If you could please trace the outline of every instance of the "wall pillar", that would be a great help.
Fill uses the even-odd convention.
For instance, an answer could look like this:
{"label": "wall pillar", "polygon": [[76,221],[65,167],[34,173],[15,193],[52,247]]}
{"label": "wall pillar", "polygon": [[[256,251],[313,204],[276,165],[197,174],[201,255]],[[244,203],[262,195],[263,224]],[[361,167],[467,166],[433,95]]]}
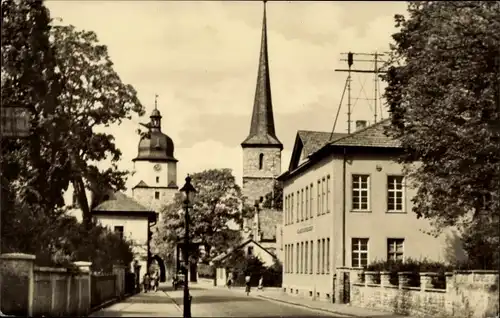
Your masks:
{"label": "wall pillar", "polygon": [[90,313],[91,301],[91,275],[90,266],[93,264],[90,262],[82,261],[78,261],[73,263],[78,269],[80,273],[78,280],[78,309],[79,313],[83,315],[87,315]]}
{"label": "wall pillar", "polygon": [[34,255],[18,253],[0,254],[0,285],[2,298],[1,299],[0,310],[5,314],[24,316],[33,316],[34,284],[34,262],[36,257]]}
{"label": "wall pillar", "polygon": [[115,276],[115,296],[119,298],[117,299],[121,299],[124,297],[125,293],[125,266],[123,265],[113,265],[113,273]]}

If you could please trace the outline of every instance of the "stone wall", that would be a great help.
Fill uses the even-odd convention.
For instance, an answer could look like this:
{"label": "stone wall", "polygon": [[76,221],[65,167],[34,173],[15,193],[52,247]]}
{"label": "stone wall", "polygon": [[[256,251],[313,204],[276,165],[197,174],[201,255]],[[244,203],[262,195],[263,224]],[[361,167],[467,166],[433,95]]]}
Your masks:
{"label": "stone wall", "polygon": [[0,268],[1,310],[4,314],[20,316],[86,316],[92,311],[91,300],[96,299],[95,305],[99,307],[103,303],[112,299],[121,299],[125,292],[125,282],[118,281],[118,279],[125,279],[125,267],[121,266],[114,268],[114,274],[107,275],[109,279],[97,284],[94,288],[106,292],[98,297],[92,294],[91,282],[93,275],[90,271],[91,262],[74,262],[76,270],[69,270],[65,268],[39,267],[34,265],[35,256],[24,254],[12,253],[14,254],[1,254],[0,259]]}
{"label": "stone wall", "polygon": [[[261,197],[264,197],[267,193],[271,192],[274,182],[274,178],[278,176],[281,172],[281,150],[278,148],[256,148],[251,147],[247,148],[243,148],[243,195],[247,197],[251,205]],[[262,169],[259,169],[259,160],[260,154],[263,154],[263,164]]]}
{"label": "stone wall", "polygon": [[[415,274],[408,272],[397,273],[397,284],[388,272],[364,272],[360,275],[351,274],[350,289],[350,304],[354,306],[381,310],[418,317],[451,317],[476,318],[496,317],[499,312],[499,275],[498,271],[455,271],[451,273],[446,273],[444,285],[439,284],[440,278],[437,273],[419,273],[417,277],[412,278]],[[410,286],[411,281],[416,282],[418,286]]]}

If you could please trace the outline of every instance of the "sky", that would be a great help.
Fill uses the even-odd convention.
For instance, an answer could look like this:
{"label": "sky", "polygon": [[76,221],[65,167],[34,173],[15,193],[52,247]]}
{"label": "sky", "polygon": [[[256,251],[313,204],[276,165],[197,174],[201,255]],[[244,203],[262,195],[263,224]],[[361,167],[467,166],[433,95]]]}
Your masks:
{"label": "sky", "polygon": [[[132,159],[136,156],[139,137],[136,132],[140,122],[146,123],[154,105],[155,94],[159,94],[158,107],[162,115],[162,131],[171,137],[175,144],[175,156],[178,160],[178,183],[181,187],[186,174],[213,168],[231,168],[239,185],[242,178],[242,151],[240,145],[249,132],[256,82],[262,22],[263,3],[256,1],[50,1],[45,2],[53,18],[61,18],[63,23],[96,33],[101,44],[107,45],[111,59],[123,82],[133,86],[146,109],[146,115],[103,130],[114,135],[116,143],[123,153],[119,168],[133,171]],[[393,16],[406,13],[406,2],[364,2],[269,1],[267,5],[268,44],[271,85],[276,132],[284,147],[282,154],[282,172],[287,169],[297,130],[331,131],[344,88],[347,73],[334,71],[347,68],[347,62],[341,60],[343,52],[368,53],[388,51],[392,33],[396,33]],[[352,120],[365,120],[374,123],[374,74],[353,73],[351,86]],[[347,132],[347,97],[344,98],[335,132]],[[373,69],[373,63],[356,61],[373,57],[356,55],[353,69]],[[130,188],[138,181],[131,177],[126,184]],[[384,106],[382,117],[388,117]],[[380,83],[379,95],[385,85]],[[109,163],[105,162],[100,165],[103,169]]]}

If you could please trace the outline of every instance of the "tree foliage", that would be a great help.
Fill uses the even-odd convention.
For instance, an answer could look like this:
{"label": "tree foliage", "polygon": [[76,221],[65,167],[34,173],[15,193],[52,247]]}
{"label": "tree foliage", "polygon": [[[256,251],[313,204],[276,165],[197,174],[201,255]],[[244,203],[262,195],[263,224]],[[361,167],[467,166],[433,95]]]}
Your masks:
{"label": "tree foliage", "polygon": [[272,191],[265,195],[263,202],[263,207],[266,208],[273,208],[278,210],[282,210],[283,206],[283,186],[281,182],[275,182],[273,186],[273,191]]}
{"label": "tree foliage", "polygon": [[408,174],[418,187],[414,202],[414,211],[418,216],[434,220],[438,226],[456,225],[472,216],[475,221],[491,228],[489,232],[492,243],[498,246],[500,205],[499,189],[500,179],[500,144],[497,130],[492,129],[491,122],[500,119],[495,103],[495,92],[497,88],[499,72],[495,67],[495,59],[500,53],[500,7],[499,2],[474,1],[440,2],[436,1],[408,3],[408,18],[398,15],[395,19],[399,31],[392,36],[395,42],[392,46],[388,72],[384,77],[388,84],[385,93],[392,121],[387,133],[400,140],[405,152],[402,162],[408,163]]}
{"label": "tree foliage", "polygon": [[[192,241],[199,242],[204,245],[207,256],[218,254],[239,243],[240,235],[236,227],[242,223],[242,216],[241,209],[243,202],[240,187],[235,183],[235,179],[230,169],[211,169],[200,172],[191,175],[193,185],[197,192],[193,208],[189,211],[190,225],[190,230],[189,234]],[[165,206],[161,212],[162,216],[162,223],[158,225],[158,230],[152,238],[156,246],[164,246],[160,249],[173,251],[176,244],[184,237],[185,226],[183,200],[182,195],[178,193],[172,203]],[[232,223],[236,226],[232,229],[228,226]]]}
{"label": "tree foliage", "polygon": [[[25,1],[2,0],[2,61],[1,65],[2,77],[1,97],[3,106],[10,105],[25,107],[30,110],[31,133],[27,139],[2,139],[1,173],[2,181],[2,246],[8,251],[31,252],[40,256],[55,253],[58,240],[72,235],[59,225],[65,219],[63,194],[69,183],[73,184],[79,196],[79,204],[84,212],[88,235],[98,230],[100,243],[92,246],[117,245],[111,237],[104,234],[97,225],[91,223],[88,203],[84,193],[84,180],[93,181],[105,188],[123,189],[125,173],[117,170],[116,165],[105,171],[100,171],[94,163],[110,157],[113,163],[119,160],[121,154],[115,145],[112,136],[97,132],[96,128],[116,123],[136,112],[141,115],[144,111],[132,87],[121,82],[113,68],[105,46],[99,44],[94,32],[78,31],[72,26],[51,26],[50,14],[42,1],[29,0]],[[97,251],[110,255],[116,255],[100,247]],[[73,255],[74,249],[72,253],[61,251],[64,255]]]}

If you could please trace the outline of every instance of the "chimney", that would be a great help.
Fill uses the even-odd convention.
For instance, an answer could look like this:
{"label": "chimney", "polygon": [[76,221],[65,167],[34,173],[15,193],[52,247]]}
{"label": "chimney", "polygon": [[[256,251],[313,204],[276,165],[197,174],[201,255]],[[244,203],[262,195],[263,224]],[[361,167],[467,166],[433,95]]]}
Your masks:
{"label": "chimney", "polygon": [[362,129],[366,128],[367,124],[367,121],[365,120],[357,120],[356,123],[356,131],[358,131]]}

